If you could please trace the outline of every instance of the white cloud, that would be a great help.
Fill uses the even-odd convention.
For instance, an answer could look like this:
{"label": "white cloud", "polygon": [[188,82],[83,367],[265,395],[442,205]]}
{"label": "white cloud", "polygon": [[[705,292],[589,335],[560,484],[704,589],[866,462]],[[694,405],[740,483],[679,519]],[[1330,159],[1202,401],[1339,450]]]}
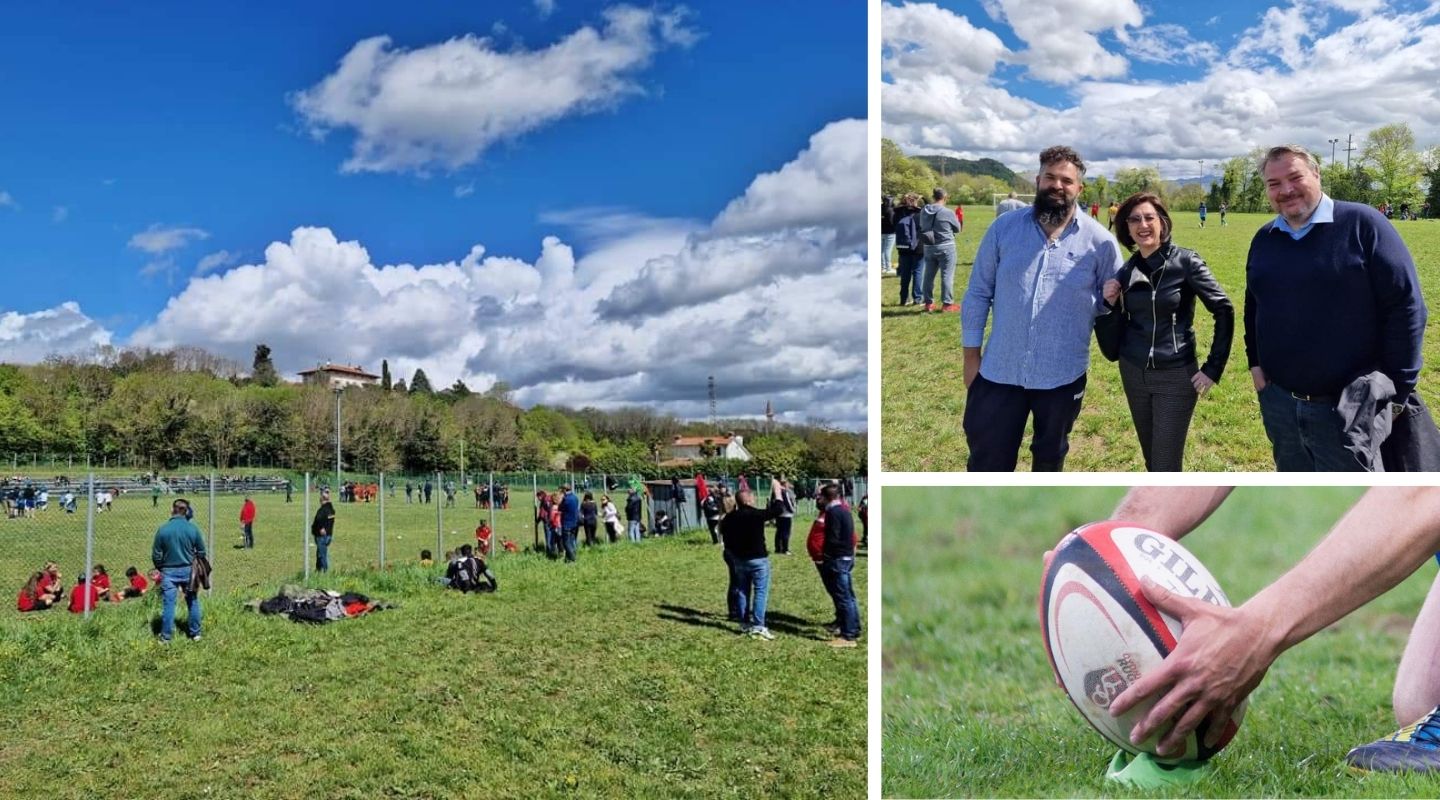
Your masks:
{"label": "white cloud", "polygon": [[198,276],[207,274],[238,262],[240,255],[223,249],[203,256],[197,263],[194,274]]}
{"label": "white cloud", "polygon": [[[724,416],[758,416],[771,399],[784,420],[822,417],[856,429],[866,425],[866,288],[864,256],[864,124],[845,120],[816,133],[807,149],[775,172],[761,176],[709,226],[689,220],[654,219],[620,209],[551,210],[542,218],[594,243],[583,255],[557,237],[546,237],[533,260],[487,254],[480,244],[456,260],[431,264],[375,264],[359,241],[342,241],[326,228],[297,228],[287,241],[269,244],[260,262],[192,279],[153,321],[136,332],[130,343],[158,347],[192,343],[242,361],[260,341],[272,346],[279,369],[291,374],[326,358],[370,367],[387,358],[395,375],[408,376],[418,367],[446,386],[459,377],[478,390],[502,378],[514,388],[519,402],[615,407],[643,404],[688,417],[707,416],[705,376],[716,375]],[[805,201],[809,209],[797,212],[774,205],[787,197]],[[837,170],[819,163],[833,156]]]}
{"label": "white cloud", "polygon": [[[997,66],[1020,56],[1000,55],[995,70],[969,80],[891,59],[882,95],[882,133],[910,153],[945,153],[969,158],[994,157],[1019,170],[1033,172],[1035,155],[1050,144],[1065,143],[1077,147],[1091,165],[1091,174],[1107,174],[1122,166],[1158,166],[1166,177],[1197,175],[1196,159],[1216,160],[1245,154],[1257,147],[1293,141],[1321,149],[1328,138],[1353,132],[1359,138],[1372,128],[1398,121],[1409,122],[1421,144],[1440,140],[1440,88],[1440,3],[1405,12],[1394,2],[1355,3],[1298,1],[1266,10],[1251,28],[1222,43],[1197,39],[1160,18],[1132,24],[1117,8],[1101,10],[1097,0],[1049,7],[1049,14],[1025,18],[1024,28],[1043,18],[1053,29],[1094,31],[1121,22],[1113,37],[1128,57],[1149,64],[1196,65],[1179,79],[1146,65],[1105,79],[1073,80],[1073,74],[1044,79],[1067,90],[1058,99],[1039,102],[1020,95],[1028,87],[1008,84]],[[932,50],[928,59],[935,63],[973,60],[973,53]],[[1015,22],[1017,3],[995,2],[994,13]],[[1033,35],[1014,33],[1035,49]],[[1357,17],[1349,13],[1363,5],[1369,12]],[[888,28],[882,31],[887,47],[893,40]]]}
{"label": "white cloud", "polygon": [[1194,40],[1185,26],[1170,24],[1160,24],[1134,30],[1123,30],[1117,33],[1118,40],[1125,45],[1127,54],[1140,61],[1162,64],[1204,64],[1218,60],[1220,56],[1219,48],[1209,42]]}
{"label": "white cloud", "polygon": [[1110,78],[1125,75],[1129,64],[1123,56],[1108,51],[1095,34],[1108,31],[1120,32],[1127,26],[1135,27],[1143,24],[1143,15],[1139,6],[1132,0],[1073,0],[1060,4],[1050,0],[998,0],[1001,17],[1028,47],[1014,55],[1014,62],[1027,65],[1030,76],[1039,80],[1061,84],[1070,84],[1086,78]]}
{"label": "white cloud", "polygon": [[912,3],[898,6],[888,4],[882,5],[882,21],[884,56],[882,66],[885,71],[920,71],[951,76],[959,80],[984,80],[1008,53],[1000,38],[992,32],[972,25],[968,20],[932,3]]}
{"label": "white cloud", "polygon": [[0,208],[8,208],[19,211],[20,207],[18,203],[11,194],[7,191],[0,190]]}
{"label": "white cloud", "polygon": [[156,223],[145,230],[132,236],[128,243],[129,247],[154,255],[161,255],[184,247],[192,242],[208,238],[209,233],[199,228],[175,226],[163,226]]}
{"label": "white cloud", "polygon": [[619,5],[602,11],[603,27],[582,27],[547,48],[499,51],[490,39],[468,35],[413,50],[392,47],[390,37],[379,36],[359,41],[342,59],[337,70],[315,85],[291,96],[292,104],[316,137],[337,129],[353,130],[356,138],[343,171],[423,171],[438,166],[452,170],[474,162],[494,143],[514,138],[562,118],[613,107],[625,98],[645,92],[635,78],[663,47],[691,45],[697,34],[685,25],[685,10],[662,11]]}
{"label": "white cloud", "polygon": [[548,18],[555,11],[556,5],[555,0],[534,0],[534,5],[540,18]]}
{"label": "white cloud", "polygon": [[3,361],[10,363],[36,363],[51,355],[81,354],[111,343],[112,334],[98,323],[84,314],[76,302],[66,302],[56,307],[27,314],[11,311],[0,312],[0,353],[4,354]]}
{"label": "white cloud", "polygon": [[467,197],[473,194],[475,189],[475,185],[473,181],[462,185],[458,185],[454,188],[453,193],[455,198],[459,199]]}

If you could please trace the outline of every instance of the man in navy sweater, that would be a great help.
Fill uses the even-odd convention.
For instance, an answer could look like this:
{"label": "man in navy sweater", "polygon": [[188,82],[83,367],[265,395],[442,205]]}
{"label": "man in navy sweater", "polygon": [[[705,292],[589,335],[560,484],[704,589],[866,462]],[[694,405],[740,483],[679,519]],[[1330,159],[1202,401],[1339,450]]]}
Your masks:
{"label": "man in navy sweater", "polygon": [[1301,146],[1272,147],[1261,163],[1269,199],[1279,215],[1256,233],[1249,250],[1244,318],[1246,353],[1278,471],[1361,471],[1378,469],[1380,465],[1358,453],[1346,436],[1346,425],[1337,406],[1345,389],[1361,379],[1376,381],[1381,374],[1394,386],[1390,404],[1400,405],[1415,387],[1421,367],[1421,350],[1426,313],[1413,260],[1393,225],[1368,205],[1333,200],[1322,192],[1317,160]]}

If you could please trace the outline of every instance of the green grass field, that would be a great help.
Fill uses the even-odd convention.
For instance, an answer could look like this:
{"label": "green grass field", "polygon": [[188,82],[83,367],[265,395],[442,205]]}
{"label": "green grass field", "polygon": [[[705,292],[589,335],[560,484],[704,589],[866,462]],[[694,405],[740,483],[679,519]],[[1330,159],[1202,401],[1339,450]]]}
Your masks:
{"label": "green grass field", "polygon": [[[243,610],[243,601],[272,593],[300,573],[301,497],[287,507],[282,496],[261,498],[255,551],[238,552],[238,497],[217,502],[216,592],[205,601],[205,640],[161,646],[153,639],[160,609],[157,596],[99,609],[89,624],[63,610],[0,616],[0,724],[11,732],[0,752],[0,796],[229,797],[860,797],[866,786],[866,648],[838,652],[824,645],[833,607],[806,557],[774,557],[769,622],[779,638],[771,643],[739,636],[725,621],[725,568],[705,533],[582,549],[577,564],[564,565],[534,554],[503,554],[491,561],[502,589],[495,595],[462,596],[442,589],[415,563],[420,547],[435,548],[434,506],[388,505],[387,548],[396,566],[381,572],[370,567],[378,552],[375,505],[342,505],[332,557],[335,572],[310,584],[365,593],[400,607],[317,628]],[[51,557],[60,560],[69,585],[83,556],[83,519],[52,512],[34,521],[0,521],[0,567],[15,592],[24,571]],[[95,553],[117,577],[130,562],[145,567],[157,517],[148,498],[125,497],[96,523],[105,536]],[[498,534],[530,542],[528,505],[508,511]],[[446,526],[446,547],[472,540],[477,511],[463,508],[453,538]],[[864,559],[856,568],[857,593],[864,596]]]}
{"label": "green grass field", "polygon": [[[918,307],[899,307],[899,277],[882,278],[882,468],[895,471],[963,471],[968,452],[962,427],[965,395],[958,314],[924,314]],[[1199,402],[1190,430],[1185,459],[1186,470],[1219,471],[1273,470],[1273,462],[1245,361],[1240,315],[1243,305],[1245,259],[1253,232],[1274,215],[1230,213],[1227,227],[1220,227],[1215,212],[1201,230],[1194,212],[1177,215],[1174,242],[1199,252],[1236,305],[1237,325],[1230,359],[1221,383]],[[1143,471],[1144,464],[1119,379],[1118,365],[1104,360],[1093,342],[1085,405],[1072,433],[1067,471]],[[1440,404],[1440,333],[1440,223],[1429,221],[1395,222],[1415,258],[1431,315],[1425,343],[1425,365],[1419,391],[1431,408]],[[957,302],[963,297],[978,243],[994,217],[990,207],[966,207],[966,229],[959,238],[955,290]],[[1196,322],[1199,353],[1208,353],[1213,330],[1212,318],[1197,303]],[[1021,469],[1029,469],[1028,432],[1021,450]]]}
{"label": "green grass field", "polygon": [[[883,588],[883,795],[889,797],[1006,797],[1139,796],[1106,783],[1102,776],[1114,749],[1086,723],[1052,679],[1035,613],[1043,552],[1074,526],[1108,517],[1125,490],[1116,488],[1013,487],[1009,488],[888,488],[883,496],[886,576]],[[1280,657],[1254,695],[1237,738],[1215,760],[1215,774],[1176,796],[1220,797],[1436,797],[1440,779],[1351,774],[1342,761],[1349,748],[1393,731],[1389,694],[1404,640],[1435,573],[1432,562],[1383,597]],[[1219,580],[1234,604],[1243,602],[1305,554],[1360,494],[1360,488],[1241,488],[1185,543]]]}

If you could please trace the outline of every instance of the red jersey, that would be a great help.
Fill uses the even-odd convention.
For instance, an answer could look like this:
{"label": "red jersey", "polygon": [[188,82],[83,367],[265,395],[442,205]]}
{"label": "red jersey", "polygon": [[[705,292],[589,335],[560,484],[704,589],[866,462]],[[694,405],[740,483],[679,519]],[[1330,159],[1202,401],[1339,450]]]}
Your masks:
{"label": "red jersey", "polygon": [[37,585],[37,594],[42,595],[50,593],[55,582],[54,578],[51,573],[45,572],[42,575]]}
{"label": "red jersey", "polygon": [[482,555],[489,555],[491,547],[492,532],[483,522],[475,531],[477,545]]}
{"label": "red jersey", "polygon": [[823,553],[825,533],[825,518],[823,512],[816,517],[807,536],[806,545],[807,551],[814,563],[818,564],[823,561]]}
{"label": "red jersey", "polygon": [[18,595],[17,604],[18,611],[25,612],[34,610],[35,606],[35,598],[22,588]]}
{"label": "red jersey", "polygon": [[131,587],[143,593],[148,587],[148,584],[145,578],[138,573],[129,579]]}
{"label": "red jersey", "polygon": [[[87,595],[90,600],[90,606],[93,610],[100,604],[98,589],[92,584],[88,584],[84,587],[77,585],[71,595],[69,610],[73,613],[82,613],[84,610],[84,605]],[[82,593],[82,588],[88,588],[88,592]]]}
{"label": "red jersey", "polygon": [[106,574],[94,576],[91,581],[98,592],[105,592],[110,590],[111,586],[110,577]]}
{"label": "red jersey", "polygon": [[254,502],[247,499],[243,505],[240,514],[240,522],[243,524],[252,524],[256,516],[256,508]]}

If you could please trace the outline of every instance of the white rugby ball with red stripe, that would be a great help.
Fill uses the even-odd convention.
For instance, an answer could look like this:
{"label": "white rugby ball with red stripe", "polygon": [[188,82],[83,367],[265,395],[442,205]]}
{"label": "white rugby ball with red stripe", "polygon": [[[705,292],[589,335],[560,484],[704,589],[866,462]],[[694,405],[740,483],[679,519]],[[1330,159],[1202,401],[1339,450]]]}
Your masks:
{"label": "white rugby ball with red stripe", "polygon": [[[1110,702],[1138,679],[1157,667],[1174,648],[1182,630],[1179,621],[1159,611],[1141,592],[1140,579],[1144,576],[1177,594],[1228,607],[1230,603],[1214,578],[1186,548],[1161,534],[1130,523],[1110,521],[1081,526],[1061,540],[1043,579],[1040,600],[1045,644],[1052,666],[1069,696],[1086,720],[1109,741],[1132,754],[1155,753],[1160,733],[1138,746],[1129,741],[1130,730],[1153,707],[1154,697],[1116,718],[1109,715]],[[1234,712],[1214,747],[1205,747],[1206,723],[1188,737],[1184,755],[1164,761],[1196,761],[1210,758],[1232,739],[1244,717],[1244,702]]]}

